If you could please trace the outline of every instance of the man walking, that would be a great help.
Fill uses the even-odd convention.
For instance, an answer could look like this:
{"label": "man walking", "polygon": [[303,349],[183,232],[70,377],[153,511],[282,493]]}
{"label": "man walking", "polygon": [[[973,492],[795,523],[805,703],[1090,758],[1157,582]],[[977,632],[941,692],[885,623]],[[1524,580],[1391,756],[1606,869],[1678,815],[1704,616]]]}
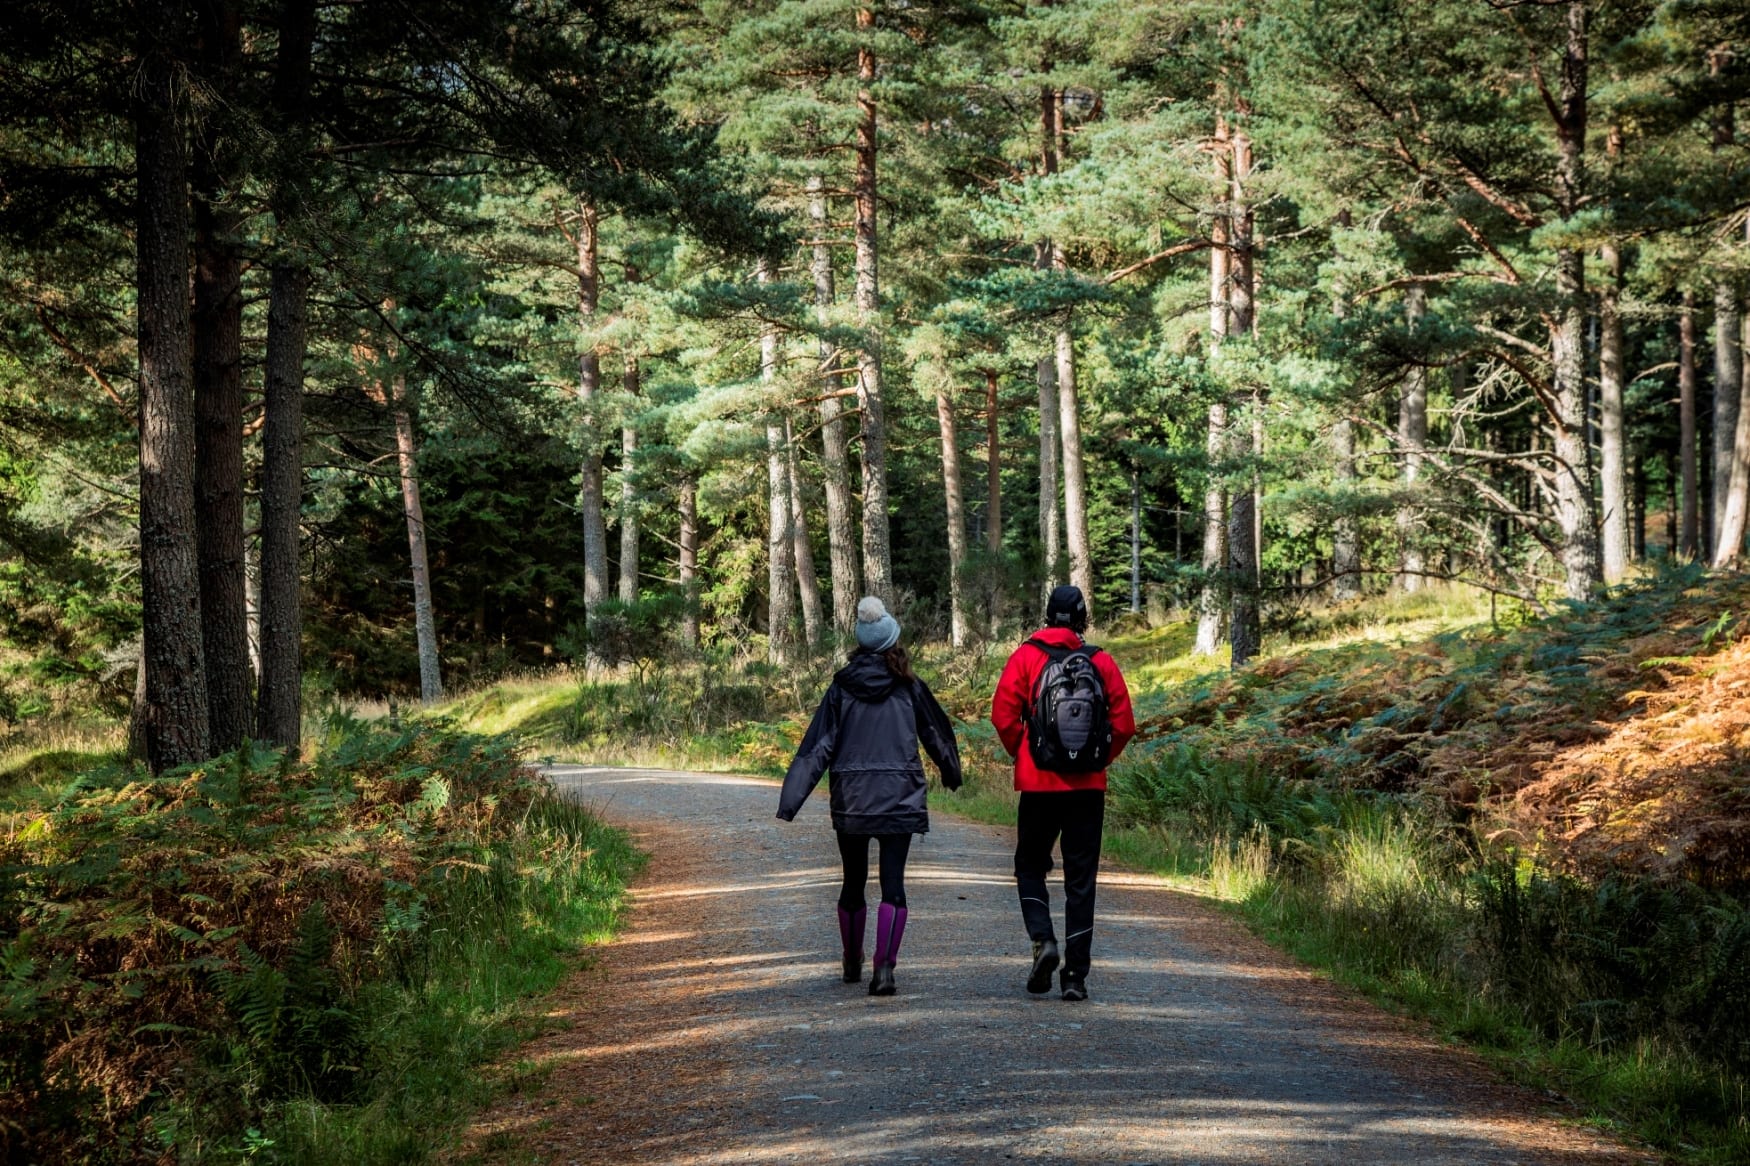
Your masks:
{"label": "man walking", "polygon": [[1137,731],[1126,683],[1111,655],[1082,641],[1089,617],[1082,591],[1068,585],[1055,588],[1048,599],[1044,626],[1011,654],[994,694],[990,719],[1015,762],[1014,786],[1020,792],[1015,870],[1023,918],[1033,945],[1033,960],[1026,988],[1031,993],[1047,993],[1060,958],[1045,879],[1052,867],[1051,847],[1061,839],[1066,901],[1066,934],[1061,977],[1062,999],[1086,1000],[1108,766]]}

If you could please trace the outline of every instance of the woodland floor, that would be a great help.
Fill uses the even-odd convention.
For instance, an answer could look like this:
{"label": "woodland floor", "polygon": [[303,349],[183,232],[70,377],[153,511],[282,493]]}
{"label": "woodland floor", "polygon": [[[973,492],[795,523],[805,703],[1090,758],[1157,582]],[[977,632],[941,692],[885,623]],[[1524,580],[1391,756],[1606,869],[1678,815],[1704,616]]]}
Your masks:
{"label": "woodland floor", "polygon": [[838,980],[836,921],[837,857],[822,795],[789,826],[774,821],[776,787],[756,779],[662,771],[556,766],[555,779],[611,821],[627,827],[653,858],[635,888],[627,930],[550,999],[550,1029],[518,1052],[517,1086],[473,1126],[455,1161],[497,1163],[1007,1163],[1579,1164],[1652,1161],[1575,1125],[1561,1101],[1500,1082],[1481,1062],[1297,966],[1209,904],[1143,875],[1109,869],[1102,879],[1090,1002],[1073,1004],[1023,991],[1026,944],[1015,903],[1007,832],[936,815],[932,832],[914,845],[907,882],[911,916],[898,968],[899,996],[880,1000]]}

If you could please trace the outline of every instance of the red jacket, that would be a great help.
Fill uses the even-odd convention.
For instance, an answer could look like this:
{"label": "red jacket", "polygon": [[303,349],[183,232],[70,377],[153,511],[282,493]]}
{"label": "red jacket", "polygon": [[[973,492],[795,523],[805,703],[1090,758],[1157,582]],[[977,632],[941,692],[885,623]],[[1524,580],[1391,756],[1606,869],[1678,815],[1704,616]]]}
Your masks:
{"label": "red jacket", "polygon": [[[1036,768],[1028,753],[1025,717],[1040,671],[1049,659],[1045,651],[1025,642],[1012,653],[997,686],[992,703],[991,720],[1009,754],[1015,758],[1014,788],[1023,792],[1061,792],[1079,789],[1106,789],[1106,772],[1066,775]],[[1112,757],[1116,759],[1137,730],[1127,686],[1117,665],[1109,654],[1101,650],[1092,657],[1105,688],[1114,738]],[[1083,645],[1080,635],[1066,628],[1044,628],[1033,634],[1035,638],[1055,646],[1073,648]]]}

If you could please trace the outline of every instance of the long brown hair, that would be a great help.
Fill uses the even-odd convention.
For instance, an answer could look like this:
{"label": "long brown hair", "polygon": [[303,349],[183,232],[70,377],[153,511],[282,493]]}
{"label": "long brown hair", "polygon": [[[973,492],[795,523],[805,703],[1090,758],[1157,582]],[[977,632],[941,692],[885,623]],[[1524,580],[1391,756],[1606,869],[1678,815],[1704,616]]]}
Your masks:
{"label": "long brown hair", "polygon": [[908,681],[913,681],[917,679],[912,667],[908,652],[904,646],[897,643],[891,647],[879,652],[866,648],[859,647],[855,652],[879,655],[883,660],[892,674]]}

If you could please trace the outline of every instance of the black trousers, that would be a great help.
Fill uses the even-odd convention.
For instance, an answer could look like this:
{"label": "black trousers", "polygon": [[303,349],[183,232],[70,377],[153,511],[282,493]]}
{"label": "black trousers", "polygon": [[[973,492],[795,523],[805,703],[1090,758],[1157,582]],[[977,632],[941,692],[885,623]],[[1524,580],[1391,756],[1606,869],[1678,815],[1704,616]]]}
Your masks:
{"label": "black trousers", "polygon": [[1066,901],[1065,922],[1064,973],[1071,978],[1084,978],[1089,971],[1105,798],[1104,790],[1077,790],[1046,793],[1021,793],[1018,808],[1015,872],[1025,926],[1032,941],[1056,941],[1045,877],[1053,868],[1051,848],[1061,840]]}
{"label": "black trousers", "polygon": [[881,901],[896,907],[905,907],[904,872],[912,837],[909,833],[873,835],[853,834],[838,831],[836,835],[845,874],[838,906],[851,912],[866,908],[865,887],[868,879],[869,845],[872,838],[879,841],[879,879],[881,890]]}

